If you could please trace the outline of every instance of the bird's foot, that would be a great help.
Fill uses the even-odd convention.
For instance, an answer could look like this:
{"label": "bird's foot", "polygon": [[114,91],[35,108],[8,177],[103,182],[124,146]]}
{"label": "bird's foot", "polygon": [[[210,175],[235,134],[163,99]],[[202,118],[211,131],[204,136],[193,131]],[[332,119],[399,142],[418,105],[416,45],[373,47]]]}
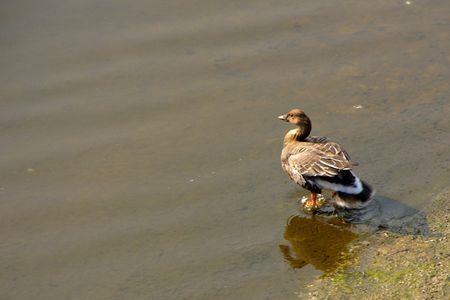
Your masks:
{"label": "bird's foot", "polygon": [[320,194],[318,194],[317,197],[317,199],[313,200],[309,199],[305,197],[302,198],[301,201],[302,202],[304,211],[308,213],[312,213],[318,210],[326,204],[327,200]]}

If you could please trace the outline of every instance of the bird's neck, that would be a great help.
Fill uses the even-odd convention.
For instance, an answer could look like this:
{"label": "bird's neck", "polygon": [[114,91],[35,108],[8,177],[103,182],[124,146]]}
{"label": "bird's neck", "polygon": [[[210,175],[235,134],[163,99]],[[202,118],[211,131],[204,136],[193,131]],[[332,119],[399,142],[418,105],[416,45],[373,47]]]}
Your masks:
{"label": "bird's neck", "polygon": [[311,131],[311,124],[310,122],[306,122],[304,123],[298,124],[299,126],[298,128],[290,130],[285,136],[284,141],[284,145],[297,141],[298,142],[304,141],[309,135]]}

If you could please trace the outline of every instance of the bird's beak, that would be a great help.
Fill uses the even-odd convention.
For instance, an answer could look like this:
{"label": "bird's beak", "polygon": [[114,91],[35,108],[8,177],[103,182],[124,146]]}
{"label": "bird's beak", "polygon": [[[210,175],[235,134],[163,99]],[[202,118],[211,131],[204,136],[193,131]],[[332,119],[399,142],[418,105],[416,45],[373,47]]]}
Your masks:
{"label": "bird's beak", "polygon": [[287,115],[281,115],[277,117],[279,118],[278,119],[282,120],[283,121],[287,121]]}

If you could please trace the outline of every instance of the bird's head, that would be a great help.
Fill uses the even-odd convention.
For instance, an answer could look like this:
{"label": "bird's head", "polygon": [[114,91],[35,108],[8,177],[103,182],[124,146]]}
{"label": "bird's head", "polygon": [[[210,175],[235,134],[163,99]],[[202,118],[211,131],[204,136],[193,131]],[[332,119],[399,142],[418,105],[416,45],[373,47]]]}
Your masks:
{"label": "bird's head", "polygon": [[296,125],[300,127],[295,131],[295,137],[293,137],[297,140],[302,140],[306,138],[309,134],[311,131],[312,127],[311,122],[309,118],[305,113],[303,110],[296,108],[291,110],[290,110],[287,114],[279,116],[278,119],[290,123],[291,123]]}
{"label": "bird's head", "polygon": [[286,114],[279,116],[278,119],[287,122],[300,126],[305,123],[310,123],[310,120],[308,116],[300,109],[296,108],[291,110]]}

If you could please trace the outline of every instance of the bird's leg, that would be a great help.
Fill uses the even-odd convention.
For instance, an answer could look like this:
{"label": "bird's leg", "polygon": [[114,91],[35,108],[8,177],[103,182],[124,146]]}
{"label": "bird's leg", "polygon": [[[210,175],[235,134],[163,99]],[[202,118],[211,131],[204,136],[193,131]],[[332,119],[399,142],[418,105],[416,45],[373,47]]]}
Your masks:
{"label": "bird's leg", "polygon": [[317,193],[311,192],[310,200],[306,201],[305,206],[304,204],[305,208],[309,209],[313,209],[317,207]]}
{"label": "bird's leg", "polygon": [[313,207],[317,207],[317,193],[311,193],[311,199]]}

